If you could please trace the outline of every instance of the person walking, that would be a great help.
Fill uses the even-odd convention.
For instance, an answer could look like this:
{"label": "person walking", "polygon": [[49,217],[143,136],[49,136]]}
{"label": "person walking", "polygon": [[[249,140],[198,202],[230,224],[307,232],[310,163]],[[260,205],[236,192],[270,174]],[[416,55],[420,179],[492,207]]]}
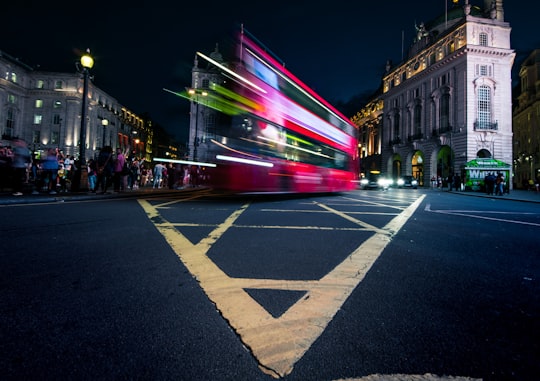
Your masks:
{"label": "person walking", "polygon": [[42,163],[42,174],[43,178],[44,190],[48,191],[51,194],[56,194],[57,177],[58,173],[59,165],[57,153],[53,147],[47,150],[46,156]]}
{"label": "person walking", "polygon": [[31,161],[30,152],[27,145],[25,141],[21,139],[17,139],[13,141],[14,145],[12,149],[13,154],[12,161],[12,166],[13,170],[12,175],[13,175],[12,182],[13,182],[12,187],[14,192],[13,195],[16,196],[22,196],[23,185],[26,179],[28,165]]}
{"label": "person walking", "polygon": [[122,152],[121,148],[116,148],[116,157],[114,160],[114,174],[113,176],[114,192],[119,192],[122,190],[123,182],[123,175],[124,177],[123,171],[126,160],[125,156]]}
{"label": "person walking", "polygon": [[93,192],[95,192],[99,189],[101,190],[101,194],[106,194],[108,186],[110,186],[112,174],[114,170],[113,163],[113,154],[111,146],[106,146],[102,148],[97,159],[97,179],[96,186]]}
{"label": "person walking", "polygon": [[505,183],[504,179],[504,175],[500,172],[499,172],[495,180],[496,186],[495,194],[499,196],[503,196],[504,194],[504,183]]}
{"label": "person walking", "polygon": [[485,188],[485,190],[487,195],[493,195],[494,191],[495,183],[495,177],[492,173],[488,173],[484,180],[486,190]]}
{"label": "person walking", "polygon": [[97,165],[95,160],[91,158],[90,158],[87,163],[88,183],[90,192],[95,192],[96,187],[97,175]]}
{"label": "person walking", "polygon": [[166,170],[165,166],[159,162],[155,165],[153,172],[154,177],[153,184],[153,188],[161,188],[161,183],[163,175],[164,170]]}

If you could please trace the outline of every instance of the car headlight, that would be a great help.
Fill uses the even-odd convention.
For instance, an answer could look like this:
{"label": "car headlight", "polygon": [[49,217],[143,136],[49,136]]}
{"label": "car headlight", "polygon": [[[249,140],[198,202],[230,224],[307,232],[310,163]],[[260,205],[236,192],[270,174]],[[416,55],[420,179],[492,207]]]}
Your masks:
{"label": "car headlight", "polygon": [[364,179],[366,178],[362,179],[361,179],[360,183],[363,185],[367,185],[369,183],[368,179]]}
{"label": "car headlight", "polygon": [[416,180],[412,180],[411,183],[414,187],[415,186],[418,184],[418,181]]}
{"label": "car headlight", "polygon": [[404,183],[405,183],[403,179],[398,179],[397,181],[397,185],[400,186],[404,185]]}

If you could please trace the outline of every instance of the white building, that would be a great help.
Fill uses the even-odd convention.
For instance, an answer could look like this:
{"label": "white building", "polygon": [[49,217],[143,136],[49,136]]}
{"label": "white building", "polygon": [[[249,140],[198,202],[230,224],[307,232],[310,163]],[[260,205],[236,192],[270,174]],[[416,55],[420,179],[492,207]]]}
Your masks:
{"label": "white building", "polygon": [[[74,73],[66,73],[38,71],[0,50],[0,132],[3,145],[10,145],[9,140],[16,137],[26,141],[39,159],[40,153],[49,148],[57,148],[63,151],[65,155],[78,157],[81,126],[83,76],[74,69]],[[103,145],[107,145],[135,150],[138,156],[148,157],[151,153],[152,133],[151,125],[118,103],[118,101],[97,87],[89,79],[86,119],[86,159],[93,158]]]}
{"label": "white building", "polygon": [[441,16],[431,22],[417,26],[417,34],[406,58],[398,66],[387,65],[387,71],[383,77],[383,89],[384,113],[382,139],[382,172],[394,177],[411,174],[419,179],[421,185],[428,185],[431,178],[439,176],[446,178],[451,174],[467,175],[465,169],[468,162],[478,158],[491,158],[512,165],[512,95],[511,72],[515,56],[510,44],[510,24],[504,21],[503,0],[485,0],[482,6],[471,5],[468,0],[462,6],[456,3]]}

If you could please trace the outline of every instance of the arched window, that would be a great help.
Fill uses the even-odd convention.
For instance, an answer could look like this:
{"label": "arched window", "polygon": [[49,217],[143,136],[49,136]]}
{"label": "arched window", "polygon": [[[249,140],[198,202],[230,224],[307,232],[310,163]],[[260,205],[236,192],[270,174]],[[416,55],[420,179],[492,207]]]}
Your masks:
{"label": "arched window", "polygon": [[477,109],[477,128],[482,129],[489,129],[491,126],[491,89],[487,86],[480,86],[478,90]]}

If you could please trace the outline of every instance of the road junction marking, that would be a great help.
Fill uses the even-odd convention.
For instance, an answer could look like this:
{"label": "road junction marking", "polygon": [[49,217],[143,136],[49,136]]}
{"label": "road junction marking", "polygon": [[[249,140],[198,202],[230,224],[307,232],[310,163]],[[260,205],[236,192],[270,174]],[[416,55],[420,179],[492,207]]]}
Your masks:
{"label": "road junction marking", "polygon": [[437,210],[431,209],[431,204],[427,204],[424,210],[428,212],[451,215],[482,219],[501,222],[518,224],[536,226],[540,226],[540,224],[538,223],[516,220],[506,219],[481,215],[476,215],[475,213],[487,214],[496,215],[533,215],[538,213],[524,212],[520,213],[514,212],[487,211],[461,210]]}
{"label": "road junction marking", "polygon": [[[299,361],[324,330],[356,287],[364,278],[371,267],[394,236],[414,213],[425,197],[423,194],[382,228],[378,228],[352,217],[350,213],[340,212],[321,203],[314,203],[322,209],[329,211],[358,225],[361,230],[369,230],[374,233],[331,271],[319,280],[297,281],[274,279],[251,279],[230,277],[215,264],[207,255],[213,244],[231,227],[236,227],[235,222],[250,205],[248,202],[236,210],[199,242],[194,244],[177,229],[179,225],[166,220],[159,214],[160,204],[152,204],[146,200],[138,200],[149,218],[179,258],[200,284],[205,293],[239,336],[245,346],[249,348],[259,364],[261,370],[275,378],[284,377],[292,372],[295,363]],[[303,296],[279,317],[274,317],[253,298],[246,290],[283,290],[304,292]],[[170,201],[162,206],[169,207]]]}

